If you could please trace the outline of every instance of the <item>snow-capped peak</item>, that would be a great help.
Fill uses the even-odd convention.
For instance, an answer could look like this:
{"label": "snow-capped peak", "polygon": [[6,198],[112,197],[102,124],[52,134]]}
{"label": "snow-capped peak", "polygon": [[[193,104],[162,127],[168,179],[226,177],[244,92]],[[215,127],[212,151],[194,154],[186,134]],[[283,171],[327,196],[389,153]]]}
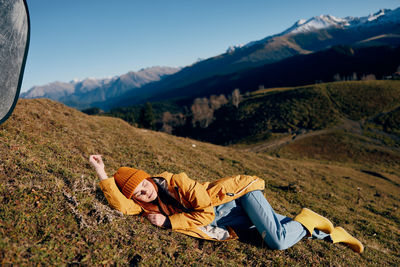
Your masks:
{"label": "snow-capped peak", "polygon": [[303,19],[298,20],[295,24],[296,26],[300,26],[307,22],[307,20]]}
{"label": "snow-capped peak", "polygon": [[307,32],[315,30],[327,28],[332,27],[345,25],[347,24],[347,20],[339,18],[337,18],[331,15],[319,15],[321,16],[316,16],[311,18],[307,20],[302,19],[298,21],[291,27],[279,35],[283,35],[291,33],[296,33]]}
{"label": "snow-capped peak", "polygon": [[386,9],[382,9],[375,13],[368,16],[362,17],[348,17],[344,18],[352,25],[350,26],[357,26],[365,24],[366,25],[370,25],[374,23],[381,23],[396,22],[400,22],[400,8],[398,8],[394,10]]}
{"label": "snow-capped peak", "polygon": [[400,23],[400,7],[394,10],[386,9],[382,9],[375,13],[364,17],[352,17],[338,18],[334,16],[330,15],[325,15],[315,16],[307,20],[303,19],[298,20],[293,26],[284,31],[280,33],[275,35],[269,36],[261,40],[255,41],[250,42],[244,45],[239,45],[231,46],[227,49],[227,53],[235,51],[235,49],[243,47],[249,47],[258,43],[261,43],[271,38],[278,36],[282,36],[288,34],[293,34],[311,32],[317,30],[331,28],[346,28],[364,26],[366,27],[375,25],[378,23]]}
{"label": "snow-capped peak", "polygon": [[370,21],[371,21],[375,20],[384,15],[385,15],[385,11],[391,11],[386,9],[382,9],[380,10],[376,13],[369,16],[367,20]]}
{"label": "snow-capped peak", "polygon": [[294,25],[285,31],[277,35],[282,35],[290,33],[294,33],[305,32],[320,29],[332,27],[340,27],[344,28],[346,27],[361,26],[359,25],[367,26],[374,25],[377,23],[400,22],[400,8],[394,10],[386,9],[382,9],[375,13],[368,16],[362,17],[354,17],[338,18],[331,15],[324,15],[316,16],[306,21],[302,20],[297,21]]}
{"label": "snow-capped peak", "polygon": [[245,45],[243,44],[239,44],[237,45],[229,46],[227,50],[226,49],[226,53],[230,53],[235,51],[235,50],[243,47]]}
{"label": "snow-capped peak", "polygon": [[84,80],[85,79],[76,78],[72,79],[69,83],[74,84],[78,83]]}

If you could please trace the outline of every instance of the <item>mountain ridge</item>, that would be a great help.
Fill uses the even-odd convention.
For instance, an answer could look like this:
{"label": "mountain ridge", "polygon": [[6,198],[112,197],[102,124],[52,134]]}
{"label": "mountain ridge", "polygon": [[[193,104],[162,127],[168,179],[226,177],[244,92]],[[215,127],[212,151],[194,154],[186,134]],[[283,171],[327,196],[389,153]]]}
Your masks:
{"label": "mountain ridge", "polygon": [[[266,42],[265,41],[274,37],[290,34],[303,32],[303,33],[312,31],[316,29],[326,29],[332,27],[359,27],[360,25],[367,26],[376,25],[376,23],[385,23],[389,22],[394,23],[400,23],[400,8],[398,8],[393,10],[389,9],[382,9],[375,13],[368,16],[362,17],[353,17],[349,16],[344,18],[338,18],[334,16],[330,15],[323,15],[315,16],[307,20],[305,19],[301,19],[294,23],[292,26],[278,34],[271,35],[257,41],[252,41],[246,44],[242,44],[230,46],[226,51],[232,53],[235,49],[235,48],[239,49],[243,47],[248,47],[258,43]],[[385,18],[382,22],[382,16]]]}
{"label": "mountain ridge", "polygon": [[88,78],[81,80],[73,80],[69,82],[53,82],[49,84],[41,86],[35,86],[20,95],[21,98],[36,98],[41,97],[48,98],[68,104],[70,106],[77,108],[83,108],[90,107],[90,103],[94,102],[103,101],[109,98],[116,97],[131,89],[140,87],[148,83],[161,80],[164,76],[172,74],[180,70],[179,68],[165,67],[158,67],[145,68],[135,72],[131,71],[122,75],[109,78],[95,79],[97,78]]}
{"label": "mountain ridge", "polygon": [[[265,88],[274,87],[297,86],[311,84],[320,81],[326,82],[333,81],[336,74],[338,74],[342,77],[347,77],[352,76],[355,72],[360,80],[363,75],[367,75],[373,73],[377,79],[382,79],[385,75],[389,75],[395,72],[398,67],[397,63],[400,58],[400,46],[393,48],[389,46],[352,48],[348,46],[335,46],[330,49],[307,54],[293,56],[277,62],[253,68],[246,69],[232,74],[218,75],[175,89],[172,87],[159,93],[152,92],[152,85],[142,87],[144,88],[147,95],[140,94],[138,91],[133,97],[128,91],[121,99],[111,99],[107,102],[112,106],[128,106],[143,101],[157,102],[167,99],[187,99],[201,97],[207,97],[213,94],[222,94],[229,95],[236,87],[243,93],[257,90],[259,86],[264,86]],[[97,103],[97,107],[103,107],[101,103]],[[147,94],[152,94],[151,98]]]}

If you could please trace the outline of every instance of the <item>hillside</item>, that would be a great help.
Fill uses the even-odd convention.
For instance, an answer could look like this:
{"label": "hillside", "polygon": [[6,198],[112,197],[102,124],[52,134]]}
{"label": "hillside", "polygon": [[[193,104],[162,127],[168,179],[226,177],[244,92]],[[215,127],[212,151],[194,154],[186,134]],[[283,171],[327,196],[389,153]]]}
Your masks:
{"label": "hillside", "polygon": [[[344,119],[366,123],[373,128],[380,127],[383,131],[395,133],[398,129],[394,116],[400,104],[400,81],[348,81],[346,82],[333,82],[294,87],[262,89],[246,95],[244,99],[237,108],[232,105],[226,105],[215,111],[214,120],[207,128],[196,128],[187,135],[197,139],[219,144],[248,143],[269,140],[281,135],[291,135],[306,131],[322,130],[341,125]],[[384,124],[386,128],[382,129]]]}
{"label": "hillside", "polygon": [[[0,126],[0,258],[2,264],[49,265],[74,264],[90,265],[133,264],[175,266],[199,265],[224,266],[246,265],[251,266],[281,265],[392,266],[400,264],[400,217],[399,206],[400,172],[397,166],[377,166],[371,169],[362,163],[346,164],[312,160],[288,159],[223,147],[157,132],[135,128],[120,119],[87,115],[56,102],[44,99],[20,100],[9,120]],[[305,240],[285,251],[268,250],[257,236],[236,241],[218,243],[199,240],[153,226],[143,218],[136,216],[124,216],[110,209],[98,186],[98,180],[88,162],[89,155],[94,153],[102,154],[105,160],[106,170],[110,176],[119,167],[124,165],[143,169],[152,174],[156,174],[166,170],[173,172],[185,171],[191,177],[200,181],[212,180],[237,173],[256,175],[266,180],[266,194],[271,205],[280,213],[294,217],[303,207],[308,207],[326,216],[358,237],[365,244],[365,251],[361,256],[342,245],[333,245],[326,242]]]}
{"label": "hillside", "polygon": [[[343,78],[350,77],[355,73],[360,80],[363,75],[372,73],[379,79],[396,71],[400,57],[400,47],[395,48],[386,46],[361,48],[353,48],[346,46],[337,46],[329,49],[311,54],[294,56],[277,62],[261,66],[240,71],[233,74],[225,75],[218,75],[184,87],[160,93],[149,100],[159,100],[174,97],[198,97],[221,93],[228,94],[238,87],[243,92],[258,90],[259,86],[265,86],[263,88],[297,86],[311,84],[318,82],[329,82],[334,81],[334,77],[337,73]],[[121,100],[120,104],[125,104]]]}
{"label": "hillside", "polygon": [[[239,88],[242,93],[256,91],[261,85],[265,88],[297,86],[312,84],[319,82],[332,82],[338,74],[340,79],[347,80],[356,75],[357,80],[369,74],[374,74],[378,80],[395,72],[399,66],[400,56],[400,46],[396,46],[353,47],[347,46],[335,46],[328,49],[310,54],[293,56],[276,62],[241,70],[234,73],[223,75],[215,74],[211,77],[180,87],[176,83],[158,91],[152,90],[160,83],[151,83],[134,92],[130,91],[119,97],[110,99],[105,102],[93,103],[98,107],[107,110],[113,107],[126,107],[147,101],[158,102],[174,101],[177,106],[179,102],[192,102],[194,98],[223,94],[229,95],[234,89]],[[165,78],[166,81],[174,75]]]}

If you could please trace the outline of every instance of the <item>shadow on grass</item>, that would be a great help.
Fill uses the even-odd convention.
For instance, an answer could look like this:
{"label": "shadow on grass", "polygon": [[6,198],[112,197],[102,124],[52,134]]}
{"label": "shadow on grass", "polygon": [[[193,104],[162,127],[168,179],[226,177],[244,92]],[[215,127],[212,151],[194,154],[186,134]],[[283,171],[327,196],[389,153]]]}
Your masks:
{"label": "shadow on grass", "polygon": [[105,197],[103,192],[102,191],[99,187],[97,187],[94,193],[95,198],[101,203],[105,205],[108,205],[108,203]]}
{"label": "shadow on grass", "polygon": [[265,248],[269,249],[267,245],[264,241],[262,237],[256,228],[244,229],[235,228],[234,230],[237,235],[238,235],[239,239],[239,241],[245,243],[255,246],[259,248]]}
{"label": "shadow on grass", "polygon": [[380,178],[389,182],[397,186],[400,186],[400,184],[399,184],[394,181],[393,181],[385,176],[377,172],[366,170],[361,169],[360,171],[367,174]]}

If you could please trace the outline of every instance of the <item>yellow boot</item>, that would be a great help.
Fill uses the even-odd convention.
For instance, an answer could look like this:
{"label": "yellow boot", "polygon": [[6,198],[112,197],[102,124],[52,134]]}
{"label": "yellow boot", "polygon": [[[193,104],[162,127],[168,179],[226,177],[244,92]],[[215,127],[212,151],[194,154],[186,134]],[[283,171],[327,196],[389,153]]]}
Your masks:
{"label": "yellow boot", "polygon": [[294,219],[294,220],[299,222],[300,223],[309,231],[309,235],[311,236],[313,232],[314,228],[315,228],[329,234],[334,230],[334,227],[332,223],[326,218],[306,208],[303,208],[300,214],[297,215]]}
{"label": "yellow boot", "polygon": [[342,242],[349,246],[352,250],[358,253],[362,253],[364,249],[364,247],[360,241],[351,235],[341,227],[335,227],[333,231],[329,234],[334,244],[335,243]]}

